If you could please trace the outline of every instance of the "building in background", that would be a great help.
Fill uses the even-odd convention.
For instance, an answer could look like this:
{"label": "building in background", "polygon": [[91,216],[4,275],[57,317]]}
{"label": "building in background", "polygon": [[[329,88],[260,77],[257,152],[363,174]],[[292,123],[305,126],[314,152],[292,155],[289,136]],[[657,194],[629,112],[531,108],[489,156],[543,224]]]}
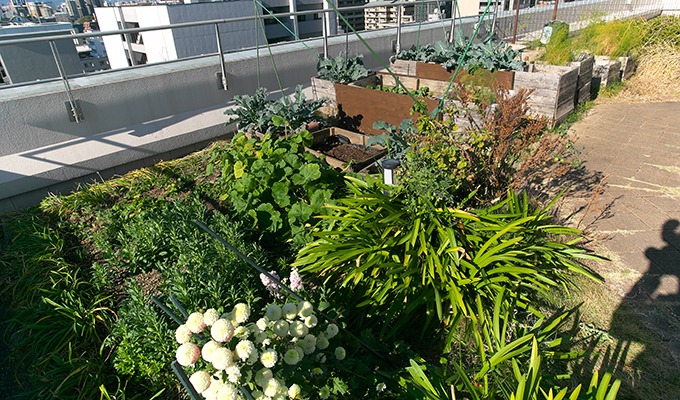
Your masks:
{"label": "building in background", "polygon": [[[111,68],[124,68],[128,66],[167,61],[217,52],[217,40],[214,26],[207,25],[188,28],[178,28],[121,35],[106,36],[103,38]],[[99,7],[95,9],[96,18],[102,31],[135,28],[140,28],[209,20],[256,16],[252,1],[247,0],[208,2],[185,4],[130,5],[125,6]],[[323,13],[313,13],[285,19],[286,28],[274,19],[263,19],[260,26],[256,20],[231,23],[220,25],[220,37],[223,51],[228,51],[251,47],[267,42],[272,43],[295,40],[295,35],[302,39],[322,35],[322,23]],[[326,0],[270,0],[263,3],[267,10],[258,7],[257,11],[260,15],[267,14],[270,10],[273,14],[325,9],[327,5]],[[338,31],[336,20],[327,16],[330,35]],[[260,27],[264,25],[264,36]]]}
{"label": "building in background", "polygon": [[[60,77],[49,43],[43,42],[0,46],[0,68],[3,72],[0,84],[14,84]],[[73,26],[69,23],[44,23],[40,24],[29,24],[0,27],[0,40],[5,40],[44,36],[69,35],[73,33]],[[73,39],[55,40],[56,47],[66,74],[70,75],[82,73],[81,63]]]}
{"label": "building in background", "polygon": [[[343,7],[352,7],[361,6],[367,4],[369,0],[337,0],[337,6],[340,11],[340,13],[354,30],[360,31],[365,29],[365,25],[364,10],[362,9],[345,11],[341,11]],[[352,30],[348,28],[346,23],[342,19],[338,17],[337,20],[338,32],[347,33],[352,32]]]}

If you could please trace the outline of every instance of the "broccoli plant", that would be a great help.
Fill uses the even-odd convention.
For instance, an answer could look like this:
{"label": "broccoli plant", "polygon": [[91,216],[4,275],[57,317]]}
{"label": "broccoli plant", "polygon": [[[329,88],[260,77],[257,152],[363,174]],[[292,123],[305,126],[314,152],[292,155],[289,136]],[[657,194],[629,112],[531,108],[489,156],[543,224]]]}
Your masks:
{"label": "broccoli plant", "polygon": [[320,59],[317,65],[317,77],[337,83],[345,84],[351,82],[367,77],[370,71],[365,68],[363,62],[363,55],[359,54],[351,58],[341,54],[334,58],[328,58]]}

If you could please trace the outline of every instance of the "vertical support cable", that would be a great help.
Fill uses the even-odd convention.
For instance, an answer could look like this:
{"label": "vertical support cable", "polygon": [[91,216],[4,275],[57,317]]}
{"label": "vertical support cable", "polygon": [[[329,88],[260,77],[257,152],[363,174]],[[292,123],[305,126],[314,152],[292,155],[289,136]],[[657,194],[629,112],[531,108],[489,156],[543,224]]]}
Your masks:
{"label": "vertical support cable", "polygon": [[220,34],[219,24],[215,22],[215,29],[218,52],[218,58],[220,66],[221,73],[221,77],[222,89],[227,90],[228,88],[227,84],[226,71],[223,55],[224,53],[221,39]]}
{"label": "vertical support cable", "polygon": [[402,14],[402,5],[398,5],[400,6],[397,6],[397,29],[396,44],[396,48],[395,50],[398,54],[401,50],[401,36]]}
{"label": "vertical support cable", "polygon": [[75,100],[72,93],[68,80],[63,68],[62,62],[59,55],[56,45],[53,40],[50,40],[49,43],[58,71],[66,90],[72,114],[74,119],[76,123],[79,123],[82,119]]}

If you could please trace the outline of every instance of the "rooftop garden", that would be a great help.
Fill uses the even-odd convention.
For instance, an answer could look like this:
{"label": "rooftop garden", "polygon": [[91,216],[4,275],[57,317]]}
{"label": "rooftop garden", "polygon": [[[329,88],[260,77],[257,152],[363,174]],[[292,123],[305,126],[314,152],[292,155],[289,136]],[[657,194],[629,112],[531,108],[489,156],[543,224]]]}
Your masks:
{"label": "rooftop garden", "polygon": [[[359,143],[335,131],[330,136],[340,144],[379,151],[385,158],[355,171],[350,160],[335,164],[317,148],[324,125],[340,125],[348,119],[318,112],[326,100],[307,101],[299,90],[292,98],[270,100],[265,89],[235,99],[239,106],[228,113],[240,130],[234,137],[178,160],[163,162],[108,181],[85,186],[69,195],[47,197],[38,207],[3,217],[0,241],[0,309],[2,313],[7,393],[35,399],[497,399],[615,399],[618,393],[635,396],[635,382],[622,381],[597,360],[605,334],[595,332],[579,304],[584,290],[600,293],[597,265],[604,260],[585,246],[583,232],[569,225],[554,209],[562,194],[582,174],[565,129],[570,120],[549,130],[549,119],[533,114],[528,103],[532,89],[453,83],[451,91],[434,99],[434,113],[422,99],[435,91],[406,87],[407,79],[396,83],[405,93],[368,89],[375,93],[411,97],[412,114],[398,125],[377,120],[370,128],[380,132]],[[344,58],[319,63],[319,70],[344,82],[367,78],[359,60]],[[390,85],[381,77],[380,90]]]}

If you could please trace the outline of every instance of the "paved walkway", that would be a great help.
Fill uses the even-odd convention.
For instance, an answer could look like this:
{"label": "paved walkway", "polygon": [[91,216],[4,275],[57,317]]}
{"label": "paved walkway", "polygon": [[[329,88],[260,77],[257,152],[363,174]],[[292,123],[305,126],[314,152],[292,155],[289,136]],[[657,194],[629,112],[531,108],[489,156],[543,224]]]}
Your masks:
{"label": "paved walkway", "polygon": [[[622,302],[628,304],[640,314],[640,319],[653,331],[672,354],[680,367],[680,102],[638,104],[612,103],[599,104],[582,120],[573,126],[572,130],[577,138],[575,144],[588,171],[598,174],[605,182],[603,193],[584,218],[584,222],[594,234],[598,242],[609,250],[613,263],[630,272],[615,288],[622,297]],[[587,206],[586,197],[576,200],[576,205]],[[582,211],[576,218],[584,217]]]}

